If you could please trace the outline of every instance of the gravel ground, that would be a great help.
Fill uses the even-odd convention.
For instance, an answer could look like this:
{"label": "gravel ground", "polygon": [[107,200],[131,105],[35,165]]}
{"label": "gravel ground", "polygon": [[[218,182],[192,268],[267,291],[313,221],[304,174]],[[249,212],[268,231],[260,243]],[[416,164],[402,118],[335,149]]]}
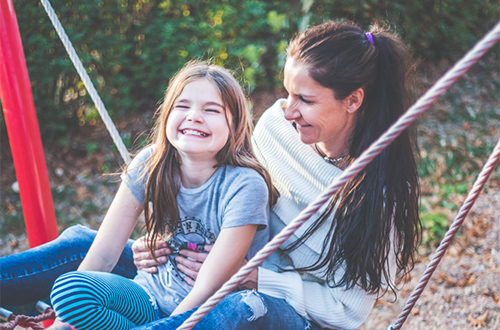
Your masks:
{"label": "gravel ground", "polygon": [[[491,190],[482,193],[465,221],[459,238],[455,239],[435,271],[430,281],[415,305],[407,320],[403,325],[402,329],[422,330],[447,329],[463,330],[474,329],[500,329],[500,218],[498,214],[498,208],[500,204],[500,192]],[[398,300],[394,303],[394,295],[388,295],[380,299],[371,313],[366,323],[358,330],[380,330],[395,322],[397,318],[413,289],[417,284],[429,262],[428,257],[417,264],[411,274],[411,278],[398,294]]]}

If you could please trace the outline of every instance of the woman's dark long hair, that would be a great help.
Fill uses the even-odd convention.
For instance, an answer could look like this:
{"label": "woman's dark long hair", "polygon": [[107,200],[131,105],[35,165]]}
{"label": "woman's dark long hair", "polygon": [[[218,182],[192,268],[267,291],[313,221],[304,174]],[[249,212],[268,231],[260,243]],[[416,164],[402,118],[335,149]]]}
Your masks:
{"label": "woman's dark long hair", "polygon": [[[304,243],[314,231],[326,224],[331,223],[319,259],[310,266],[296,270],[325,270],[330,285],[351,287],[358,285],[368,292],[377,293],[384,292],[389,288],[395,290],[393,279],[396,274],[389,271],[391,254],[395,254],[398,275],[404,275],[413,268],[415,252],[421,239],[421,227],[418,211],[419,187],[415,156],[415,135],[413,130],[406,130],[362,171],[336,193],[325,212],[315,224],[309,228],[301,238],[287,249],[292,250]],[[409,52],[398,38],[375,24],[371,29],[373,45],[362,30],[350,21],[324,23],[305,31],[292,40],[287,50],[287,57],[308,66],[311,77],[323,86],[331,89],[338,100],[342,100],[361,87],[365,92],[362,106],[357,110],[354,127],[347,146],[349,151],[349,162],[353,161],[401,115],[409,105],[408,76],[411,65]],[[346,270],[341,279],[334,281],[334,273],[340,269]]]}

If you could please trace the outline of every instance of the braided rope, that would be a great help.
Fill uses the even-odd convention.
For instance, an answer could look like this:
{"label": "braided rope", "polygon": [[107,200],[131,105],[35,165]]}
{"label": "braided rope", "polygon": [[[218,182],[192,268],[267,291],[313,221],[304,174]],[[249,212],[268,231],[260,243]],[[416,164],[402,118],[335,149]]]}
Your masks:
{"label": "braided rope", "polygon": [[10,315],[8,321],[10,322],[5,325],[0,325],[0,330],[13,330],[16,326],[20,326],[24,328],[30,327],[34,330],[44,330],[45,328],[37,323],[47,320],[55,318],[55,312],[49,307],[43,314],[33,317],[28,316],[24,315]]}
{"label": "braided rope", "polygon": [[394,325],[389,326],[388,330],[399,330],[405,321],[414,305],[429,281],[432,275],[437,267],[448,247],[463,223],[466,217],[491,174],[500,160],[500,139],[480,173],[466,199],[453,222],[439,246],[435,254],[408,300],[407,301],[405,306]]}
{"label": "braided rope", "polygon": [[122,140],[105,107],[93,84],[76,52],[49,1],[50,0],[40,0],[46,11],[67,52],[85,86],[97,109],[117,148],[125,163],[129,163],[131,159],[129,154]]}
{"label": "braided rope", "polygon": [[358,173],[416,119],[485,53],[490,48],[500,39],[500,22],[498,22],[492,30],[485,36],[461,59],[449,70],[402,116],[381,136],[368,147],[329,187],[294,219],[278,234],[268,243],[244,266],[211,297],[180,326],[177,330],[189,330],[219,302],[237,286],[251,271],[257,267],[284,242],[327,201],[341,187]]}

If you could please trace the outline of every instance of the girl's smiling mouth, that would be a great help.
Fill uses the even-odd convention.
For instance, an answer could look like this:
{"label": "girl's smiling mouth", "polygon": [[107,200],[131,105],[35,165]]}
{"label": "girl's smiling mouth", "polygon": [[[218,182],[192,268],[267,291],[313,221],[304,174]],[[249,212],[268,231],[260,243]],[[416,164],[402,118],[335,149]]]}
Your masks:
{"label": "girl's smiling mouth", "polygon": [[197,130],[191,129],[182,129],[181,132],[182,134],[187,135],[194,135],[202,137],[206,137],[210,135],[208,134]]}

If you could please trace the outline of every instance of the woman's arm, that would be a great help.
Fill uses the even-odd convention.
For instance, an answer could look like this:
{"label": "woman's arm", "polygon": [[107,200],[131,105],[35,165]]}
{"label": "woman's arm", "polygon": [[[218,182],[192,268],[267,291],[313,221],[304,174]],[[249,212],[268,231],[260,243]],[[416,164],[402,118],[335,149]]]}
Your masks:
{"label": "woman's arm", "polygon": [[189,310],[203,303],[223,285],[241,266],[253,240],[258,226],[256,225],[246,225],[236,227],[226,228],[222,229],[211,251],[208,255],[199,272],[193,288],[190,292],[174,311],[172,315],[180,314]]}
{"label": "woman's arm", "polygon": [[143,209],[143,205],[135,198],[123,182],[119,188],[94,240],[87,255],[77,270],[93,270],[110,272],[116,264],[125,245]]}

